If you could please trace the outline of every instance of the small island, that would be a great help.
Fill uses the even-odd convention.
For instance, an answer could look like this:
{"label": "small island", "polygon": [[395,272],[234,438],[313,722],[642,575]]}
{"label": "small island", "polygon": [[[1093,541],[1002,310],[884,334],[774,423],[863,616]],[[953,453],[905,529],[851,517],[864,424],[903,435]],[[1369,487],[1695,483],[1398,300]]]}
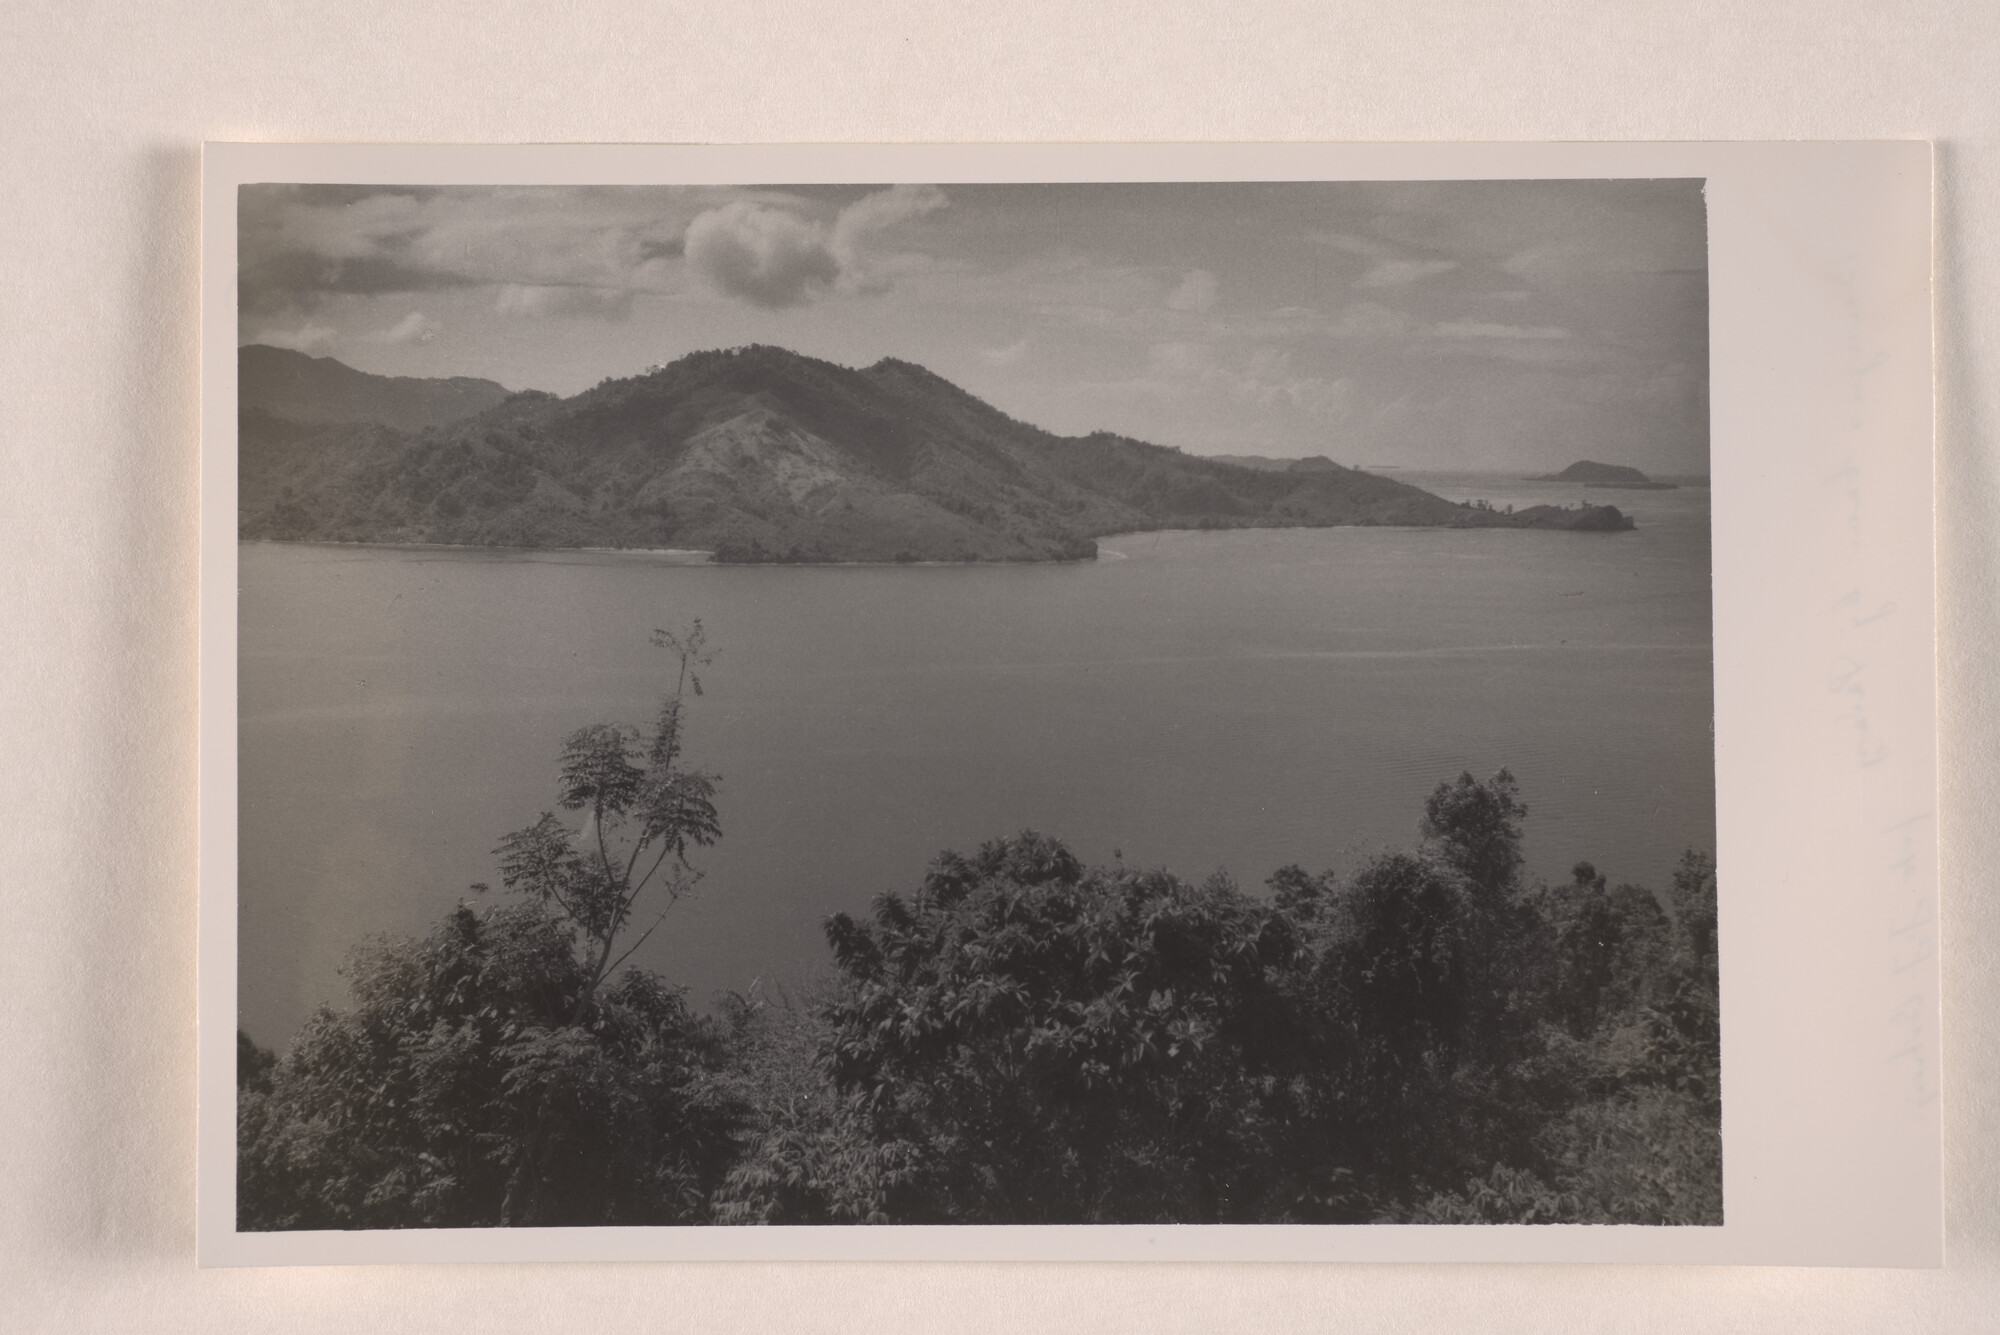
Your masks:
{"label": "small island", "polygon": [[1655,481],[1636,468],[1583,460],[1574,463],[1559,473],[1529,477],[1529,481],[1578,483],[1587,487],[1640,490],[1677,490],[1676,484]]}

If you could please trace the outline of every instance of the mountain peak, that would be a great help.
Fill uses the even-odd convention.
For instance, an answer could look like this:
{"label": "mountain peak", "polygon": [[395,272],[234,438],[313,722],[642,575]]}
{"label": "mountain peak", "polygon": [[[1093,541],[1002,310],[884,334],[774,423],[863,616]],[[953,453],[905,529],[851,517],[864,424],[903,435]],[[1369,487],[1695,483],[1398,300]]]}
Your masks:
{"label": "mountain peak", "polygon": [[955,389],[959,388],[926,367],[914,362],[894,357],[882,357],[866,368],[867,373],[892,373],[906,375],[948,385]]}
{"label": "mountain peak", "polygon": [[[399,432],[374,425],[401,382],[306,358],[315,375],[345,376],[374,396],[334,427],[297,429],[299,418],[245,393],[239,499],[244,537],[545,547],[673,547],[706,549],[732,561],[1057,560],[1092,556],[1097,535],[1143,529],[1363,524],[1519,527],[1526,521],[1457,504],[1399,482],[1345,469],[1256,471],[1103,432],[1067,439],[1013,419],[925,367],[892,357],[858,370],[769,345],[693,353],[637,376],[609,380],[568,399],[492,391],[486,411]],[[1545,523],[1576,527],[1581,512],[1551,512]]]}

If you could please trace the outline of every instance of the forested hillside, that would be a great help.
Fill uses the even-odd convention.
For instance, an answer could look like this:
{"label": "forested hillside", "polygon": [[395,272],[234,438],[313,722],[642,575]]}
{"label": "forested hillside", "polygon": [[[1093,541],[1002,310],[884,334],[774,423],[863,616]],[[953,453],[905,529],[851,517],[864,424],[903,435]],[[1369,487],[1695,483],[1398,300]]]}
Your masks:
{"label": "forested hillside", "polygon": [[476,414],[503,401],[510,392],[494,381],[469,377],[427,378],[379,376],[357,370],[331,358],[315,357],[292,350],[253,344],[238,349],[238,399],[240,414],[275,417],[292,423],[312,425],[366,421],[406,430],[418,430]]}
{"label": "forested hillside", "polygon": [[314,426],[247,398],[241,418],[240,535],[248,539],[562,547],[707,549],[724,561],[1062,560],[1090,557],[1103,534],[1146,529],[1369,524],[1622,530],[1632,523],[1614,507],[1538,507],[1515,514],[1451,502],[1389,478],[1324,462],[1280,471],[1240,466],[1106,433],[1066,439],[1016,421],[918,365],[889,359],[857,371],[768,346],[692,355],[643,376],[609,381],[569,399],[527,392],[450,422],[400,430],[380,416]]}

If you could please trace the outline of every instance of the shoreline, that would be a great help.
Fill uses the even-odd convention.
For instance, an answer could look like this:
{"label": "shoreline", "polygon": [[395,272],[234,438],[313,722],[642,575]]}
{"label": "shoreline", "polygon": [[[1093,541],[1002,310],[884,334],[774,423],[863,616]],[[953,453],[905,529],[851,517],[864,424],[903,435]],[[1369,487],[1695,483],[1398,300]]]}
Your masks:
{"label": "shoreline", "polygon": [[664,558],[662,564],[712,564],[713,552],[703,549],[591,547],[539,547],[490,544],[464,544],[404,541],[391,542],[327,539],[246,538],[239,535],[238,545],[265,545],[295,547],[333,547],[381,550],[440,551],[476,553],[517,553],[542,555],[560,553]]}
{"label": "shoreline", "polygon": [[[550,556],[559,554],[643,558],[673,566],[867,568],[1079,565],[1103,559],[1102,551],[1087,557],[1062,558],[880,559],[789,561],[784,560],[716,561],[714,550],[686,548],[635,548],[588,546],[555,547],[423,542],[381,542],[329,539],[239,538],[239,545],[347,548]],[[1402,524],[1380,523],[1237,525],[1214,527],[1168,527],[1125,530],[1093,536],[1093,543],[1147,535],[1172,534],[1208,535],[1252,531],[1276,532],[1363,529],[1452,532],[1483,531],[1561,532],[1610,534],[1634,531],[1627,515],[1627,526],[1613,529],[1501,523],[1443,524]]]}

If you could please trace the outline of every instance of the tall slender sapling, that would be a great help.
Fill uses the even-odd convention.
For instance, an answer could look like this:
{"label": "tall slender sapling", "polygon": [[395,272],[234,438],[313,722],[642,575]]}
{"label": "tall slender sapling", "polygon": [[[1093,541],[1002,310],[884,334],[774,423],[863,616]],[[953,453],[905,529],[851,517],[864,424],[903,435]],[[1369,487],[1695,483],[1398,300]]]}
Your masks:
{"label": "tall slender sapling", "polygon": [[[690,846],[711,846],[721,834],[714,802],[718,777],[684,765],[683,738],[687,697],[703,693],[698,670],[713,660],[698,618],[684,631],[655,630],[651,641],[677,659],[676,685],[663,698],[652,729],[601,723],[580,728],[565,740],[560,762],[558,804],[566,811],[584,813],[581,828],[574,829],[554,812],[543,812],[536,823],[506,836],[497,850],[504,884],[554,907],[579,930],[585,985],[575,1001],[571,1024],[582,1018],[601,984],[650,938],[675,903],[694,888],[702,874],[687,861]],[[649,888],[656,888],[665,901],[642,931],[623,941]]]}

